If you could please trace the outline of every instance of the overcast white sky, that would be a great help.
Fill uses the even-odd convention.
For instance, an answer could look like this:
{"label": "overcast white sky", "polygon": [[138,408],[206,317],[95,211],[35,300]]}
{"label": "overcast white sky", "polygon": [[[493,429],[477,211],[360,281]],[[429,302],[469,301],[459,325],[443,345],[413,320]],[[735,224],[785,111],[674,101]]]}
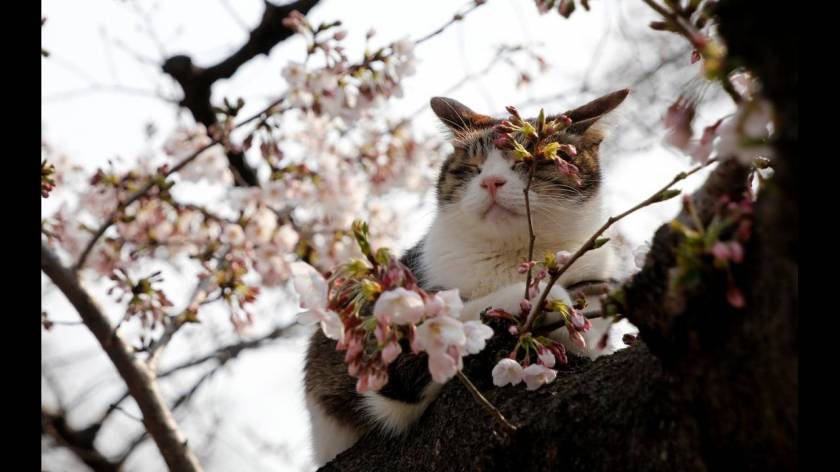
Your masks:
{"label": "overcast white sky", "polygon": [[[198,65],[210,65],[239,47],[262,13],[262,0],[182,0],[176,1],[42,0],[42,13],[48,20],[42,31],[42,44],[52,55],[42,61],[42,130],[45,141],[91,170],[117,156],[130,160],[144,152],[159,152],[160,142],[184,115],[165,99],[178,98],[178,86],[158,70],[163,57],[179,53],[189,53]],[[408,115],[470,73],[484,68],[499,44],[542,43],[538,50],[553,66],[528,88],[516,90],[514,72],[503,66],[450,94],[478,111],[500,115],[504,106],[578,87],[587,69],[594,64],[595,78],[635,52],[617,33],[629,18],[643,26],[654,17],[631,0],[592,2],[592,12],[578,11],[567,21],[555,13],[539,16],[532,0],[490,0],[460,23],[417,48],[417,74],[405,80],[405,98],[392,103],[387,112],[397,117]],[[234,368],[213,379],[199,397],[235,421],[235,426],[223,426],[208,470],[299,470],[307,468],[306,419],[300,394],[300,372],[304,342],[299,338],[239,359]],[[375,45],[405,37],[418,38],[436,29],[466,4],[449,0],[352,1],[324,0],[308,16],[314,22],[341,19],[349,33],[347,44],[349,57],[359,57],[367,29],[376,29]],[[657,145],[640,153],[612,156],[607,171],[609,205],[620,211],[646,196],[690,163]],[[257,110],[285,87],[279,72],[286,61],[304,58],[303,40],[295,37],[242,67],[232,79],[215,84],[214,98],[243,96],[247,103],[245,115]],[[79,327],[63,327],[41,336],[44,359],[73,359],[80,352],[94,353],[75,374],[57,373],[69,397],[100,381],[95,390],[103,402],[122,392],[107,363],[94,364],[97,352],[90,336]],[[677,211],[678,202],[674,201],[629,218],[624,227],[637,242]],[[128,470],[160,470],[161,463],[149,441],[128,463]],[[124,418],[105,435],[106,450],[118,450],[132,421]],[[63,298],[46,293],[43,305],[58,319],[74,318]],[[418,240],[430,214],[424,211],[419,218],[406,217],[406,241]],[[195,329],[212,329],[224,337],[225,324],[196,328],[168,353],[172,361],[185,354],[189,336],[199,336]],[[264,451],[252,434],[287,448],[288,458]],[[99,411],[102,403],[87,401],[74,419],[80,424]],[[426,110],[415,121],[421,130],[436,131],[438,127],[432,114]],[[184,426],[188,433],[200,438],[215,427],[201,421]],[[45,457],[44,467],[69,468],[66,457],[56,454]],[[549,112],[560,112],[577,104],[562,99],[546,104]],[[269,307],[277,319],[292,316],[291,307]],[[152,122],[159,131],[151,143],[146,140],[144,128]],[[605,87],[622,88],[621,76],[611,76]],[[166,392],[178,392],[189,383],[163,385]],[[595,86],[585,99],[611,90]],[[524,112],[536,114],[537,106],[525,107]],[[664,108],[658,107],[647,112],[662,115]],[[692,188],[702,180],[700,176],[687,184]],[[42,210],[52,209],[48,201]]]}

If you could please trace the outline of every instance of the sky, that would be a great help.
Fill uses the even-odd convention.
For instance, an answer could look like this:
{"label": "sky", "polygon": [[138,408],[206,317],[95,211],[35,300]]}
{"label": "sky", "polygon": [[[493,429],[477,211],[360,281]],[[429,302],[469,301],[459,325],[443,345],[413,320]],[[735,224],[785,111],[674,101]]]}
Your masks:
{"label": "sky", "polygon": [[[247,39],[247,29],[260,21],[262,0],[182,0],[176,1],[42,0],[42,45],[51,55],[42,61],[42,137],[55,149],[91,171],[115,158],[130,160],[144,153],[158,153],[169,131],[189,118],[172,103],[179,97],[179,87],[159,70],[163,58],[180,53],[190,54],[198,65],[212,64],[229,54]],[[539,16],[532,0],[492,0],[438,36],[417,47],[417,73],[404,82],[404,98],[389,103],[384,112],[397,118],[421,111],[414,123],[419,130],[435,134],[440,128],[427,105],[430,97],[446,93],[480,112],[501,116],[505,105],[533,103],[522,107],[523,114],[536,114],[540,104],[556,114],[603,93],[627,86],[614,65],[640,53],[622,34],[631,25],[646,25],[654,16],[630,0],[591,2],[591,12],[579,10],[568,21],[555,13]],[[207,383],[194,402],[196,410],[210,404],[226,420],[216,427],[211,416],[188,409],[177,415],[190,438],[217,433],[217,446],[206,460],[208,470],[308,470],[308,432],[300,383],[305,337],[299,336],[246,355]],[[450,0],[409,1],[324,0],[307,15],[313,23],[340,19],[349,35],[345,43],[350,57],[359,57],[367,30],[375,29],[374,45],[402,38],[419,38],[439,27],[467,4]],[[70,363],[54,373],[66,396],[84,398],[71,419],[80,425],[100,412],[102,402],[121,394],[121,386],[84,327],[66,326],[41,335],[44,363]],[[689,160],[660,145],[662,130],[657,128],[639,151],[628,147],[605,158],[606,204],[617,212],[639,201],[690,166]],[[242,67],[233,78],[216,83],[213,97],[244,97],[243,117],[253,113],[286,88],[279,71],[287,61],[304,59],[304,42],[295,36]],[[552,66],[545,74],[537,75],[529,88],[517,89],[512,69],[498,66],[456,90],[449,90],[465,76],[481,70],[489,63],[499,44],[533,44]],[[185,330],[167,352],[164,367],[189,355],[194,346],[229,338],[229,323],[210,323]],[[629,217],[620,227],[638,244],[677,212],[679,203],[674,200]],[[138,427],[128,415],[123,415],[103,433],[102,449],[117,452]],[[406,217],[403,245],[419,240],[433,213],[428,206]],[[149,440],[127,462],[127,470],[159,470],[162,463]],[[42,305],[58,319],[72,320],[75,316],[65,300],[43,283]],[[266,300],[262,309],[273,314],[271,321],[258,320],[258,328],[266,329],[271,323],[294,318],[293,303]],[[664,96],[655,104],[644,103],[631,92],[627,106],[639,109],[655,121],[676,96]],[[51,470],[72,468],[72,460],[60,451],[43,455],[44,466]],[[190,377],[161,385],[165,393],[174,394],[189,385]],[[579,88],[585,80],[591,90],[543,102],[539,99]],[[697,75],[685,58],[679,81]],[[686,181],[685,190],[697,187],[704,177],[702,173]],[[102,302],[108,312],[119,313],[119,306],[107,299]],[[42,204],[43,215],[55,209],[55,201]],[[89,286],[104,293],[101,281],[89,281]],[[618,109],[615,120],[635,119]],[[149,122],[158,130],[151,139],[146,135]],[[700,113],[717,114],[718,108]]]}

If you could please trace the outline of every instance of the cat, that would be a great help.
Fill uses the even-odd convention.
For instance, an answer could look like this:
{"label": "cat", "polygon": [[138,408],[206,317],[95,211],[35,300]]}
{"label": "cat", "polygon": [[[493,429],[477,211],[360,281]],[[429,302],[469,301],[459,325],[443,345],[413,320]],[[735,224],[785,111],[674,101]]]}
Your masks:
{"label": "cat", "polygon": [[[527,258],[529,236],[523,191],[527,181],[527,166],[516,164],[513,158],[493,145],[494,127],[500,120],[477,113],[453,99],[432,97],[431,108],[448,130],[454,151],[443,163],[437,183],[437,213],[427,234],[400,259],[412,271],[423,289],[433,291],[457,288],[465,301],[461,319],[478,319],[481,312],[491,306],[517,313],[525,292],[525,279],[516,267]],[[314,334],[307,353],[305,369],[305,400],[311,418],[314,459],[319,467],[355,443],[362,434],[373,431],[396,436],[410,429],[443,387],[431,380],[424,355],[402,354],[389,367],[389,382],[378,392],[356,393],[355,380],[348,375],[343,353],[319,331]],[[539,261],[547,252],[576,251],[607,219],[602,200],[599,147],[606,134],[598,120],[622,103],[630,91],[626,89],[611,93],[565,113],[573,121],[558,140],[576,146],[577,154],[573,161],[579,170],[579,183],[560,172],[552,161],[537,164],[529,197],[536,240],[534,254]],[[621,260],[610,243],[584,255],[561,277],[549,296],[573,303],[566,289],[593,281],[606,281],[623,272]],[[570,341],[564,328],[551,334],[571,352],[593,358],[617,349],[613,343],[605,351],[594,348],[607,325],[601,320],[592,320],[593,328],[585,335],[586,346],[583,350]]]}

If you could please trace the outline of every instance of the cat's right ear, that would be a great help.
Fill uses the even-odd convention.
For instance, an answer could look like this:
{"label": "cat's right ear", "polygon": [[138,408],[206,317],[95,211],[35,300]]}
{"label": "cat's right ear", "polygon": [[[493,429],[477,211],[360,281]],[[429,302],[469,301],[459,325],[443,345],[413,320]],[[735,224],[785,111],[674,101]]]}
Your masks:
{"label": "cat's right ear", "polygon": [[495,125],[495,118],[477,113],[454,99],[442,97],[433,97],[430,101],[431,108],[441,121],[450,129],[456,133],[472,129],[487,127]]}

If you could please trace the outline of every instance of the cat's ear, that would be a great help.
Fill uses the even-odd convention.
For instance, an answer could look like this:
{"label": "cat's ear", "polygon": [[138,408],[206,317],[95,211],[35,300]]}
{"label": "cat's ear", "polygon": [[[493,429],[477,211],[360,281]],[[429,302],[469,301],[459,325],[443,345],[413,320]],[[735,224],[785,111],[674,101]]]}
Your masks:
{"label": "cat's ear", "polygon": [[608,94],[598,98],[584,105],[568,111],[563,114],[572,119],[572,124],[567,128],[567,132],[582,135],[594,124],[605,115],[617,107],[622,103],[629,93],[629,89],[623,89]]}
{"label": "cat's ear", "polygon": [[431,108],[441,121],[454,132],[459,132],[471,129],[481,128],[491,126],[495,124],[495,118],[477,113],[454,99],[442,97],[433,97],[430,101]]}

